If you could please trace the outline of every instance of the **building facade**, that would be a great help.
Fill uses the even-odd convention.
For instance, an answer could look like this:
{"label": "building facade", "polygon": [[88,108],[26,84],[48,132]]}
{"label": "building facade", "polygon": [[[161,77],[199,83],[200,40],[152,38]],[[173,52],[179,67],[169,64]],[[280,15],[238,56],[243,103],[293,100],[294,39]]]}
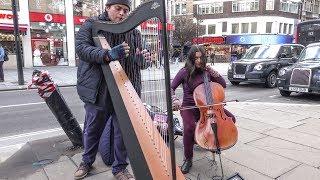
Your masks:
{"label": "building facade", "polygon": [[[52,66],[76,66],[78,62],[78,58],[75,52],[75,35],[78,31],[81,25],[87,18],[98,15],[104,11],[107,0],[16,0],[17,4],[20,38],[22,52],[23,66],[29,68],[29,67]],[[16,68],[15,45],[13,18],[11,6],[11,0],[0,0],[0,42],[9,53],[9,61],[4,64],[6,68]],[[145,30],[159,24],[155,22],[150,21],[144,24]],[[132,0],[132,9],[145,1],[143,0]],[[144,31],[142,26],[142,31]]]}

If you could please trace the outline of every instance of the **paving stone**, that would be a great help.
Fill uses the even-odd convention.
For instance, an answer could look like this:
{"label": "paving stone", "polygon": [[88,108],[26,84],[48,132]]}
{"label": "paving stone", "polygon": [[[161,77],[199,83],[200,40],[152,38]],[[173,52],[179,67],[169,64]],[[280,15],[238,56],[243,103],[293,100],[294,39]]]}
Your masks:
{"label": "paving stone", "polygon": [[317,136],[320,136],[319,130],[320,128],[320,120],[315,118],[309,118],[307,119],[302,121],[304,124],[301,125],[290,129],[293,129],[291,130],[297,131],[303,133],[309,134]]}
{"label": "paving stone", "polygon": [[76,169],[76,167],[72,161],[70,160],[66,160],[68,161],[63,161],[52,164],[49,165],[44,167],[44,169],[49,179],[52,180],[70,179],[74,179],[74,173]]}
{"label": "paving stone", "polygon": [[[13,178],[16,180],[46,180],[48,179],[43,169],[38,169],[37,171],[31,174],[27,175],[23,177],[17,178]],[[10,178],[8,179],[10,180]]]}
{"label": "paving stone", "polygon": [[275,129],[267,132],[265,132],[265,134],[278,138],[296,143],[311,147],[318,149],[320,149],[320,137],[308,134],[295,131],[290,129],[280,128],[279,129]]}
{"label": "paving stone", "polygon": [[115,180],[115,179],[110,169],[109,171],[106,171],[98,174],[92,175],[87,176],[89,177],[84,178],[84,180]]}
{"label": "paving stone", "polygon": [[265,135],[255,132],[245,129],[239,127],[237,128],[238,130],[238,141],[243,142],[241,143],[246,143],[268,136],[266,135]]}
{"label": "paving stone", "polygon": [[236,126],[241,128],[246,129],[257,132],[262,132],[269,131],[269,130],[277,128],[276,126],[253,120],[245,118],[240,117],[238,118],[237,119]]}
{"label": "paving stone", "polygon": [[294,114],[293,114],[286,112],[282,112],[271,109],[262,109],[254,111],[249,108],[244,111],[243,109],[239,108],[232,108],[231,112],[236,116],[239,117],[245,118],[272,125],[279,127],[287,128],[291,128],[302,124],[302,123],[298,121],[305,119],[305,116]]}
{"label": "paving stone", "polygon": [[[214,164],[211,158],[204,158],[194,162],[192,168],[190,172],[193,176],[198,177],[202,180],[212,180],[214,176],[215,177],[221,177],[221,169],[220,162],[218,156],[216,156],[216,164]],[[243,178],[247,180],[271,180],[272,178],[250,169],[244,166],[242,166],[225,158],[222,155],[222,162],[224,174],[225,179],[234,175],[237,173]]]}
{"label": "paving stone", "polygon": [[279,177],[277,180],[319,180],[320,174],[320,170],[313,167],[312,167],[305,165],[301,165]]}
{"label": "paving stone", "polygon": [[276,138],[271,137],[267,137],[262,139],[248,143],[248,145],[263,149],[264,150],[283,156],[287,158],[307,164],[311,166],[318,167],[320,166],[320,150],[305,146],[294,143]]}
{"label": "paving stone", "polygon": [[297,162],[280,156],[260,149],[244,144],[238,143],[233,147],[227,150],[223,151],[222,152],[223,156],[232,161],[241,165],[249,168],[256,171],[273,178],[275,178],[301,164]]}

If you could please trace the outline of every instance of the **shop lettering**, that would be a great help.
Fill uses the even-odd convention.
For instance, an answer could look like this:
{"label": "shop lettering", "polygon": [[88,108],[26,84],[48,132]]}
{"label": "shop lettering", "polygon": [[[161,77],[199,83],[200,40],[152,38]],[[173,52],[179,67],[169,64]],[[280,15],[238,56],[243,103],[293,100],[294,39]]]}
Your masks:
{"label": "shop lettering", "polygon": [[15,17],[11,14],[4,14],[0,13],[0,19],[12,19]]}

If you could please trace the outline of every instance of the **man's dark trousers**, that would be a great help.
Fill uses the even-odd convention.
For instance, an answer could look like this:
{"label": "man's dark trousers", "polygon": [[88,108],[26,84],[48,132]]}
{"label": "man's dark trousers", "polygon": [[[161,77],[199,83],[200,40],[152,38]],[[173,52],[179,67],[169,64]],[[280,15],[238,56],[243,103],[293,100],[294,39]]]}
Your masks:
{"label": "man's dark trousers", "polygon": [[83,136],[84,146],[84,151],[82,161],[91,166],[94,162],[98,149],[100,138],[102,138],[105,130],[111,129],[109,128],[105,128],[108,120],[112,118],[113,131],[114,137],[114,161],[112,165],[112,173],[115,174],[125,169],[128,164],[126,161],[127,159],[127,154],[119,126],[118,121],[116,117],[114,112],[108,112],[103,108],[92,104],[86,103],[84,107],[86,112],[85,119]]}

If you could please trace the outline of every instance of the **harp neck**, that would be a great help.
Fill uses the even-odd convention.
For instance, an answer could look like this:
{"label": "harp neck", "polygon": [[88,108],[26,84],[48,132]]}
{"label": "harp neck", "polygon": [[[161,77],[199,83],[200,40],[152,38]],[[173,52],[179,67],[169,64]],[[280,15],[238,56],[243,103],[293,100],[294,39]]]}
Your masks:
{"label": "harp neck", "polygon": [[143,22],[149,19],[154,18],[158,18],[162,23],[166,23],[165,6],[165,0],[151,0],[149,1],[144,3],[139,6],[134,10],[133,10],[127,18],[122,21],[118,23],[115,23],[103,21],[95,21],[93,25],[93,31],[92,33],[93,37],[97,37],[100,31],[104,31],[114,33],[124,33],[129,31],[135,28]]}

